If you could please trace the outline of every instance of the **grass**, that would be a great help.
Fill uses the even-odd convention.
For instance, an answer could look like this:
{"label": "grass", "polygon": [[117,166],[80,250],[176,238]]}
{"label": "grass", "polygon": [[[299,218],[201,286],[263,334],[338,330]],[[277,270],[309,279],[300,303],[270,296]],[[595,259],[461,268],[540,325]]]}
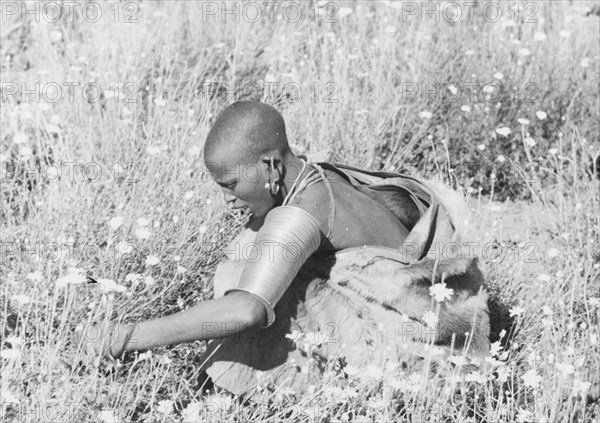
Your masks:
{"label": "grass", "polygon": [[[584,17],[594,2],[536,2],[538,22],[485,22],[477,12],[473,22],[423,22],[415,16],[402,23],[401,10],[392,3],[340,2],[339,23],[316,23],[306,3],[300,22],[218,22],[196,2],[140,4],[137,23],[125,23],[124,7],[117,23],[108,7],[96,24],[80,13],[71,23],[65,15],[59,23],[21,22],[16,15],[2,29],[2,83],[60,84],[64,96],[55,103],[3,93],[2,114],[2,351],[2,417],[8,421],[199,421],[232,420],[236,415],[251,419],[383,421],[598,421],[599,357],[600,224],[597,156],[600,152],[598,24],[597,16]],[[424,370],[343,369],[332,364],[323,381],[303,396],[266,386],[252,401],[240,402],[219,391],[204,396],[199,370],[204,346],[199,343],[157,349],[118,364],[86,362],[70,339],[76,325],[122,316],[125,322],[171,314],[210,296],[207,283],[223,253],[223,246],[244,223],[227,213],[201,162],[202,143],[218,111],[235,100],[256,97],[248,84],[267,80],[281,84],[262,98],[284,113],[290,141],[297,152],[370,169],[398,170],[443,178],[465,194],[473,208],[474,230],[487,250],[484,259],[490,292],[512,324],[494,361],[480,368],[439,363],[435,375]],[[487,84],[495,81],[502,88],[487,101],[479,88],[473,101],[465,93],[455,102],[407,93],[418,84]],[[105,293],[89,284],[55,286],[71,266],[83,269],[95,278],[113,279],[127,290]],[[98,83],[105,95],[96,101],[85,101],[79,88],[70,102],[65,82]],[[139,218],[149,220],[147,239],[141,234]],[[122,226],[110,228],[113,217],[123,217]],[[161,259],[157,265],[146,265],[149,254]],[[118,102],[112,96],[115,81],[120,83]],[[215,93],[202,84],[220,82]],[[302,99],[294,99],[296,85],[301,87]],[[123,102],[131,92],[138,103]]]}

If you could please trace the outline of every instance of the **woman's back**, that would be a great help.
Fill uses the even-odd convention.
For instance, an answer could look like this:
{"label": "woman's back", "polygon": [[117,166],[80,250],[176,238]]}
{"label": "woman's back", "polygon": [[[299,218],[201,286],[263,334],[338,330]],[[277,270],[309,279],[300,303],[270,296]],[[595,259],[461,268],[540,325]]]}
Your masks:
{"label": "woman's back", "polygon": [[[259,218],[232,243],[262,245],[259,239],[264,228],[280,237],[291,229],[283,217],[287,212],[291,223],[296,217],[293,208],[299,208],[313,216],[304,224],[322,232],[320,250],[301,266],[291,281],[281,271],[285,266],[271,261],[262,263],[262,272],[253,271],[258,264],[240,258],[220,264],[215,275],[215,296],[245,287],[252,278],[243,275],[268,274],[283,275],[277,300],[270,301],[274,317],[270,326],[256,329],[245,343],[238,338],[211,343],[208,351],[207,372],[216,384],[237,394],[247,392],[262,379],[262,372],[268,372],[266,378],[275,383],[301,389],[322,373],[325,362],[342,356],[348,365],[359,367],[370,365],[383,366],[387,363],[415,369],[423,363],[427,346],[433,343],[448,353],[465,349],[469,354],[480,355],[489,352],[489,323],[486,294],[481,288],[483,277],[474,258],[466,256],[427,256],[430,246],[461,242],[461,235],[454,224],[461,212],[448,210],[447,198],[431,184],[398,174],[371,173],[339,165],[335,166],[322,163],[302,172],[290,189],[283,204],[289,210],[276,212],[279,227],[273,227],[273,219],[263,225]],[[308,356],[294,333],[318,332],[326,339]],[[432,311],[431,285],[443,281],[452,291],[451,298]],[[414,255],[401,248],[413,243],[425,246]],[[424,317],[433,313],[442,324],[426,323]],[[296,226],[292,236],[303,231]]]}
{"label": "woman's back", "polygon": [[316,218],[319,223],[324,234],[330,233],[327,241],[322,247],[321,251],[339,251],[347,248],[367,246],[376,246],[399,249],[407,237],[409,232],[405,225],[385,206],[351,184],[337,173],[328,169],[323,169],[322,174],[326,180],[320,180],[297,193],[289,204],[303,209]]}

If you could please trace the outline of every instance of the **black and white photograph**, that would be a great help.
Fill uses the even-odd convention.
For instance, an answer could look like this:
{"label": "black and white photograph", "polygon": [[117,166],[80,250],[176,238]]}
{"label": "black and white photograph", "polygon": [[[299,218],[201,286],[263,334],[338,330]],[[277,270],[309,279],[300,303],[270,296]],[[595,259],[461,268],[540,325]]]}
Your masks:
{"label": "black and white photograph", "polygon": [[10,423],[194,423],[241,422],[358,423],[600,423],[600,0],[216,0],[0,0],[0,168],[2,201],[0,228],[0,421]]}

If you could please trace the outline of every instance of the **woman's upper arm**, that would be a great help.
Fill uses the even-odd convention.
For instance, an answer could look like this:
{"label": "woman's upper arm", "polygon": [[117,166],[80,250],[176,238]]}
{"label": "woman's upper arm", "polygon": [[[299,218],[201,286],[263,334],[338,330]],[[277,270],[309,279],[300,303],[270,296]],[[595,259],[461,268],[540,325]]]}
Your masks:
{"label": "woman's upper arm", "polygon": [[273,209],[266,217],[264,223],[251,246],[241,246],[242,251],[248,252],[239,285],[235,288],[225,292],[244,291],[254,295],[262,302],[266,309],[268,316],[268,326],[272,324],[275,318],[274,307],[291,283],[306,260],[319,248],[321,240],[321,232],[319,222],[308,212],[299,207],[289,206],[283,206]]}

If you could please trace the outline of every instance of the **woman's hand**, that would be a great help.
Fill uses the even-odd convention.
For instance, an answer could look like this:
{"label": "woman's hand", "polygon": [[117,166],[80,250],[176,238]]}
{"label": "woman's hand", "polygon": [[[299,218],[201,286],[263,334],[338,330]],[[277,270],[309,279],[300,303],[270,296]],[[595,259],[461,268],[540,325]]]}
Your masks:
{"label": "woman's hand", "polygon": [[93,325],[75,331],[74,336],[75,345],[82,348],[82,350],[86,356],[91,357],[110,358],[115,359],[119,358],[123,355],[129,332],[134,328],[132,326],[105,324],[91,324]]}

